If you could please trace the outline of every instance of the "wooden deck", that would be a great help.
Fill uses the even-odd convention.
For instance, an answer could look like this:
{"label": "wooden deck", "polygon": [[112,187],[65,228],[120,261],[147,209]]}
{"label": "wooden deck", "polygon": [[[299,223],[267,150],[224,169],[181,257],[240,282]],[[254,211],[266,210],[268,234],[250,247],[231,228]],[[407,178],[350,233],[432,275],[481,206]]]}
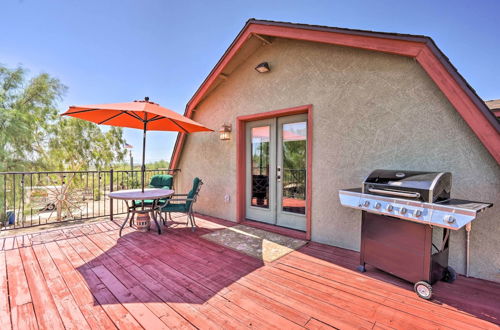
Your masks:
{"label": "wooden deck", "polygon": [[161,237],[153,232],[142,233],[127,229],[122,239],[117,237],[117,226],[111,221],[0,239],[0,329],[16,328],[21,329],[92,329],[233,328],[317,329],[336,328],[422,329],[445,328],[463,329],[470,328],[496,328],[500,321],[500,284],[460,276],[454,284],[438,283],[434,286],[435,298],[430,302],[417,298],[409,284],[371,268],[364,275],[352,270],[357,266],[359,254],[348,250],[312,243],[271,263],[265,264],[258,260],[199,238],[201,234],[233,225],[217,219],[197,220],[201,228],[195,233],[181,226],[169,229]]}

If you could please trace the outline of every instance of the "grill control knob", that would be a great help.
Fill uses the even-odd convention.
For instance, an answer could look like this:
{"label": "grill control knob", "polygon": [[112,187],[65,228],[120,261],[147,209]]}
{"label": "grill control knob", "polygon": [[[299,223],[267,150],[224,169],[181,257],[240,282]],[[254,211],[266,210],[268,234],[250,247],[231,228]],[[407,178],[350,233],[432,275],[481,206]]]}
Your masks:
{"label": "grill control knob", "polygon": [[390,212],[394,211],[393,210],[393,206],[389,204],[387,207],[387,211]]}
{"label": "grill control knob", "polygon": [[364,207],[368,207],[370,205],[370,201],[366,200],[363,205]]}
{"label": "grill control knob", "polygon": [[375,209],[380,209],[381,207],[381,203],[379,203],[377,202],[374,206]]}
{"label": "grill control knob", "polygon": [[400,209],[400,213],[403,215],[407,213],[407,209],[403,207],[403,208]]}
{"label": "grill control knob", "polygon": [[447,215],[444,217],[444,221],[450,224],[454,223],[456,219],[451,215]]}
{"label": "grill control knob", "polygon": [[420,217],[422,215],[422,211],[420,210],[416,210],[414,214],[416,218],[417,217]]}

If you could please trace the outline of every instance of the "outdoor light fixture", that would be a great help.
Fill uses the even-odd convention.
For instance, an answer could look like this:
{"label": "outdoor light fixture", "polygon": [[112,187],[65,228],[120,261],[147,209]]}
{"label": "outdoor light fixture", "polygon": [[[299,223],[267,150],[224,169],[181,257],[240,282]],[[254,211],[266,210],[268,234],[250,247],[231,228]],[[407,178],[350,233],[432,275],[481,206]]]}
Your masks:
{"label": "outdoor light fixture", "polygon": [[230,140],[230,136],[231,134],[232,128],[231,124],[223,124],[220,129],[219,131],[220,135],[220,140]]}
{"label": "outdoor light fixture", "polygon": [[268,63],[269,62],[263,62],[261,63],[255,67],[255,70],[259,72],[259,73],[263,73],[270,72],[270,67]]}

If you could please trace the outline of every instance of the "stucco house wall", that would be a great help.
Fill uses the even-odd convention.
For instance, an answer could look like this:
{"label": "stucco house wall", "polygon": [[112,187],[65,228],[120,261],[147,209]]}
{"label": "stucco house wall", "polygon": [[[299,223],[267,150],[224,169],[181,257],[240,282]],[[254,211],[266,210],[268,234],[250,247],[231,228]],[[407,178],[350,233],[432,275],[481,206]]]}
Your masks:
{"label": "stucco house wall", "polygon": [[[253,114],[308,104],[313,105],[312,240],[359,251],[361,212],[340,206],[338,198],[338,189],[358,187],[366,176],[375,168],[440,171],[453,172],[452,197],[494,202],[494,206],[472,224],[470,276],[500,281],[500,167],[438,88],[416,61],[406,57],[331,45],[277,38],[273,43],[262,47],[238,67],[224,83],[218,87],[198,106],[193,119],[216,130],[224,123],[235,125],[237,116]],[[233,221],[236,217],[236,139],[234,132],[230,141],[220,141],[217,133],[192,133],[187,139],[182,152],[175,184],[178,191],[188,191],[193,176],[199,176],[205,183],[195,208],[197,212]],[[451,233],[450,265],[461,273],[465,273],[465,230]],[[270,62],[272,72],[259,75],[253,68],[262,61]],[[224,200],[225,194],[230,197],[229,203]]]}

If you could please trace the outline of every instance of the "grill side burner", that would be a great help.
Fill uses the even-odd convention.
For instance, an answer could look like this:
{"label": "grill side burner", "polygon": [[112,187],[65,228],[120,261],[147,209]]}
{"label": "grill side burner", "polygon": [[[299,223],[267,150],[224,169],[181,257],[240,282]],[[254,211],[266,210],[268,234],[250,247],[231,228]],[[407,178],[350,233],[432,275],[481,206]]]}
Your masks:
{"label": "grill side burner", "polygon": [[[383,170],[375,170],[364,180],[362,188],[339,190],[340,203],[344,206],[362,210],[361,250],[359,271],[365,272],[365,264],[369,264],[408,281],[415,283],[415,292],[424,299],[430,299],[432,295],[432,284],[438,280],[453,281],[456,275],[454,270],[448,266],[449,242],[450,231],[459,229],[465,226],[467,231],[467,275],[469,262],[468,246],[471,223],[481,211],[493,205],[489,203],[450,199],[451,187],[451,172],[426,172]],[[438,235],[432,235],[435,230],[443,231]]]}

